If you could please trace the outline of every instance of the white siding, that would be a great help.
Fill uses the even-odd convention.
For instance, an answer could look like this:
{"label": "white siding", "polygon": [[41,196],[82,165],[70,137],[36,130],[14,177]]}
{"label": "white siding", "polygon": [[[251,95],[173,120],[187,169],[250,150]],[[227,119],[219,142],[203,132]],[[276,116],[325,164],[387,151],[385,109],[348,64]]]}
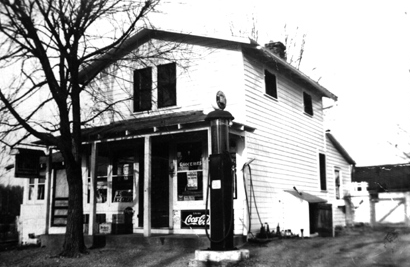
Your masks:
{"label": "white siding", "polygon": [[[349,194],[351,179],[351,166],[338,151],[333,145],[330,140],[326,137],[327,143],[326,142],[327,148],[327,175],[328,195],[328,199],[329,203],[333,203],[333,225],[335,226],[339,225],[342,226],[346,226],[346,211],[342,208],[345,203],[343,198]],[[335,179],[334,170],[337,169],[340,171],[340,200],[336,200],[335,189]]]}
{"label": "white siding", "polygon": [[[277,194],[283,190],[291,190],[294,186],[299,190],[308,192],[326,198],[326,192],[321,192],[319,187],[318,152],[324,153],[323,118],[321,97],[307,90],[312,97],[314,116],[304,114],[303,101],[303,94],[304,88],[283,76],[273,69],[267,68],[270,72],[275,74],[277,78],[277,90],[278,96],[277,100],[265,95],[264,74],[264,66],[245,56],[244,61],[244,71],[246,106],[246,124],[258,129],[247,139],[248,157],[257,159],[252,163],[253,171],[253,180],[258,208],[263,222],[267,221],[271,225],[277,225],[281,220],[281,213]],[[253,225],[259,225],[256,213],[253,217]]]}
{"label": "white siding", "polygon": [[[139,117],[144,117],[181,111],[202,110],[206,113],[212,110],[211,103],[215,98],[215,93],[220,90],[224,92],[227,98],[227,110],[234,114],[236,121],[240,121],[243,116],[243,94],[239,93],[243,85],[242,78],[243,68],[241,53],[238,46],[218,41],[209,41],[205,44],[202,39],[191,38],[187,44],[157,40],[144,44],[137,49],[141,51],[152,51],[154,48],[164,50],[176,47],[170,52],[165,55],[165,59],[126,61],[120,62],[118,68],[111,66],[107,68],[108,75],[101,74],[93,86],[100,89],[103,95],[99,96],[102,100],[117,102],[123,101],[115,106],[115,120],[120,120]],[[156,107],[156,66],[170,62],[177,62],[177,106],[158,109]],[[153,111],[132,113],[133,75],[133,70],[148,67],[152,67],[153,89]],[[113,117],[109,112],[105,112],[103,123],[109,123],[108,118]]]}

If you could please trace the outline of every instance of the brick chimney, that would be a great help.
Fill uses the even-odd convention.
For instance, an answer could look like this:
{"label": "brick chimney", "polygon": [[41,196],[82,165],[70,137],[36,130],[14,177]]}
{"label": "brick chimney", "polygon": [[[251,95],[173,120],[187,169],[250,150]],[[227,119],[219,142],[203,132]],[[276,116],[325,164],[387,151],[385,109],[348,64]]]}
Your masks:
{"label": "brick chimney", "polygon": [[276,42],[270,41],[269,43],[265,44],[265,48],[266,48],[270,51],[276,55],[277,55],[281,58],[285,60],[287,59],[286,52],[286,46],[281,42]]}

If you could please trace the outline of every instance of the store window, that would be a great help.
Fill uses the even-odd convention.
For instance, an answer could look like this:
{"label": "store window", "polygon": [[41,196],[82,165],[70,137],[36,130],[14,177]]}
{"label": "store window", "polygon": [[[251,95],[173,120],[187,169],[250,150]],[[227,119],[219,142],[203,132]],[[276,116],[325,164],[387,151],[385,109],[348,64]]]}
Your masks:
{"label": "store window", "polygon": [[112,199],[113,202],[133,202],[133,184],[134,162],[134,157],[116,157],[113,162],[113,169],[112,188],[113,192]]}
{"label": "store window", "polygon": [[[97,157],[97,168],[96,173],[97,177],[96,190],[96,203],[105,203],[109,201],[107,197],[111,196],[110,200],[111,203],[118,202],[133,202],[133,181],[135,157],[125,155],[117,156],[108,157],[100,156]],[[90,167],[90,163],[88,162],[89,169],[88,174],[88,182],[87,203],[90,203],[91,176]],[[110,186],[110,194],[108,194],[109,188]]]}
{"label": "store window", "polygon": [[181,143],[177,145],[177,167],[178,197],[178,201],[192,201],[203,200],[203,174],[202,151],[202,142],[191,142],[189,143]]}
{"label": "store window", "polygon": [[107,200],[108,187],[107,184],[108,179],[109,163],[109,158],[107,157],[98,156],[97,159],[97,170],[96,172],[97,176],[96,197],[97,203],[105,203]]}

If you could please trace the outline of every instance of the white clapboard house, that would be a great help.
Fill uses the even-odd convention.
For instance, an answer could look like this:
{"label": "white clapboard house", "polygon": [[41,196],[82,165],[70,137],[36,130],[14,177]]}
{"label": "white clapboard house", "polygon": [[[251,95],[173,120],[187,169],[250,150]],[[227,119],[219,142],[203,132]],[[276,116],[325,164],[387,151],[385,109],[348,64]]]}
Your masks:
{"label": "white clapboard house", "polygon": [[[84,228],[86,235],[98,232],[107,234],[128,233],[143,233],[146,237],[156,233],[183,234],[204,234],[208,178],[208,158],[211,152],[210,124],[204,119],[213,108],[217,92],[224,92],[227,102],[226,110],[235,117],[230,126],[229,151],[236,163],[234,196],[234,235],[257,234],[261,225],[269,225],[270,229],[291,230],[293,234],[308,236],[315,233],[333,234],[336,226],[345,226],[347,221],[344,198],[349,188],[354,162],[333,136],[324,129],[323,97],[338,100],[335,95],[287,63],[283,56],[284,46],[277,42],[262,46],[249,39],[212,37],[148,29],[143,29],[124,43],[122,49],[103,57],[98,62],[83,69],[81,76],[98,74],[92,87],[99,89],[98,95],[87,101],[87,108],[98,108],[104,103],[113,104],[112,108],[103,114],[95,127],[85,128],[83,132],[84,155],[83,160]],[[56,234],[65,232],[68,193],[63,161],[56,150],[51,157],[40,156],[42,169],[39,176],[27,179],[21,214],[22,240],[42,234]],[[95,189],[90,176],[90,164],[94,159],[97,163],[97,179]],[[89,193],[93,191],[97,194],[95,206]],[[21,150],[20,155],[33,153]],[[52,171],[45,172],[47,163]],[[159,52],[161,57],[149,57]],[[91,215],[94,211],[97,215],[95,221]]]}

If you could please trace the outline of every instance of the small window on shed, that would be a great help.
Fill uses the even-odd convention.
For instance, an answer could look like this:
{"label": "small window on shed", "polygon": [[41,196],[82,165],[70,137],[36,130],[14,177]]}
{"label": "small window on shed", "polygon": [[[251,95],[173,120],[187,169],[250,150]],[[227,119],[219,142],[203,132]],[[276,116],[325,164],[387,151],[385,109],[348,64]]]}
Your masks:
{"label": "small window on shed", "polygon": [[308,114],[313,116],[313,108],[312,99],[311,95],[305,92],[303,92],[303,98],[304,108],[304,112]]}
{"label": "small window on shed", "polygon": [[335,184],[335,193],[336,199],[340,199],[340,192],[341,194],[340,189],[341,185],[340,170],[336,169],[334,170]]}
{"label": "small window on shed", "polygon": [[275,98],[277,98],[277,89],[276,76],[268,71],[266,69],[265,72],[265,92],[266,94]]}

